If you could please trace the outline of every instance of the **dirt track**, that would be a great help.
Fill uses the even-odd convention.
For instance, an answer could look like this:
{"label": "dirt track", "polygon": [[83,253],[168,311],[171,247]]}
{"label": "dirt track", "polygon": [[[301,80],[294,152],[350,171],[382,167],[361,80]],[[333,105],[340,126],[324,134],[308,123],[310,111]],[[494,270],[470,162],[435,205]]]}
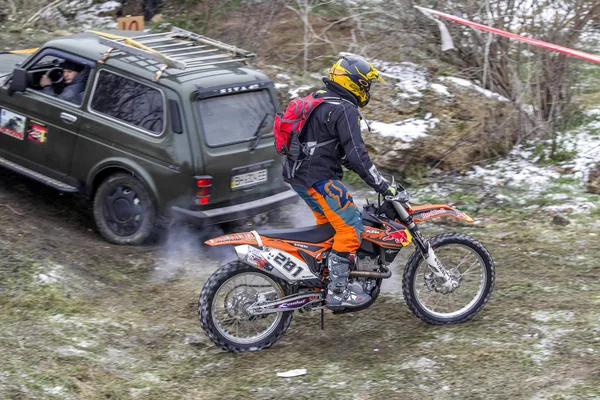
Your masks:
{"label": "dirt track", "polygon": [[[183,227],[169,232],[151,244],[139,247],[119,247],[107,243],[96,233],[88,203],[75,196],[61,194],[9,172],[0,169],[0,352],[5,355],[0,360],[0,398],[80,399],[117,398],[169,399],[192,398],[353,398],[551,398],[592,398],[600,396],[600,329],[599,224],[582,218],[565,228],[551,226],[547,214],[491,213],[480,216],[482,223],[472,226],[425,226],[426,235],[445,229],[457,230],[477,236],[489,248],[497,264],[497,286],[489,304],[474,321],[457,326],[435,327],[426,325],[411,315],[391,283],[388,292],[371,310],[338,317],[326,316],[326,332],[318,331],[319,314],[296,315],[286,336],[270,350],[255,354],[237,355],[223,353],[207,342],[198,325],[195,314],[197,295],[207,274],[232,257],[231,251],[202,247],[201,242],[209,233]],[[296,368],[308,368],[307,376],[288,379],[276,378],[275,373]]]}

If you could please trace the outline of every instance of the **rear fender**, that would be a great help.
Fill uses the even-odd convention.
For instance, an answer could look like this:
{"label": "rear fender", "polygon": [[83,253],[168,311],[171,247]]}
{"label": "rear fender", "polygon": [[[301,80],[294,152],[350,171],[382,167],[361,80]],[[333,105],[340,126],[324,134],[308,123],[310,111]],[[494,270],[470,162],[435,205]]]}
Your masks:
{"label": "rear fender", "polygon": [[299,259],[304,259],[304,254],[317,260],[320,260],[324,251],[330,249],[333,243],[332,238],[322,243],[313,243],[294,240],[284,240],[261,236],[255,231],[250,232],[236,233],[221,236],[205,241],[208,246],[233,245],[247,244],[259,248],[271,248],[283,251]]}
{"label": "rear fender", "polygon": [[[204,243],[210,246],[230,245],[235,244],[235,251],[240,261],[244,263],[262,270],[289,283],[305,280],[319,279],[310,269],[308,265],[298,257],[282,249],[268,246],[270,242],[269,238],[263,238],[254,231],[252,232],[236,233],[222,236],[208,240]],[[295,250],[295,247],[283,242],[278,242],[279,247],[289,247]]]}
{"label": "rear fender", "polygon": [[243,232],[241,233],[234,233],[217,237],[209,240],[205,241],[205,244],[211,246],[232,245],[249,244],[247,245],[259,246],[258,238],[261,237],[255,232]]}
{"label": "rear fender", "polygon": [[463,212],[447,205],[435,204],[434,205],[412,206],[410,213],[415,223],[423,222],[442,217],[451,217],[471,223],[473,219]]}

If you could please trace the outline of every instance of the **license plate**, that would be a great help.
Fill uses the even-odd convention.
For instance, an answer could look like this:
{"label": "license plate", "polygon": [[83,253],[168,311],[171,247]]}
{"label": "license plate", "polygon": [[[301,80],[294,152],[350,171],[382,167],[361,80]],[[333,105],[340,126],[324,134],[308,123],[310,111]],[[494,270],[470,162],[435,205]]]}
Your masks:
{"label": "license plate", "polygon": [[250,186],[265,182],[267,181],[267,169],[265,169],[233,176],[231,182],[231,189],[236,189],[248,186]]}

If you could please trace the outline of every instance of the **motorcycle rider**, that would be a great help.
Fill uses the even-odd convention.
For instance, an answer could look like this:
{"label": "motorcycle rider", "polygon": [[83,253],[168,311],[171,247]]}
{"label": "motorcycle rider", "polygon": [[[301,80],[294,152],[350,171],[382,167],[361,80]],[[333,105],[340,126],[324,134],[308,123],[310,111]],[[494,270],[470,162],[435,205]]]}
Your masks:
{"label": "motorcycle rider", "polygon": [[[364,230],[359,209],[355,205],[352,197],[341,181],[343,174],[342,164],[356,173],[379,194],[395,194],[395,189],[389,186],[371,161],[362,138],[360,125],[361,115],[357,107],[364,107],[369,103],[371,83],[375,80],[384,81],[377,70],[367,61],[357,56],[343,56],[330,68],[328,78],[322,78],[325,86],[312,94],[316,98],[323,97],[336,99],[326,101],[314,109],[304,126],[300,140],[304,143],[322,143],[335,139],[339,140],[313,148],[309,157],[298,166],[291,167],[289,161],[284,167],[284,178],[307,204],[314,214],[317,224],[331,223],[336,232],[332,250],[328,258],[329,282],[326,304],[331,309],[360,306],[370,301],[370,296],[358,285],[348,286],[349,268],[361,243],[361,235]],[[294,174],[286,173],[290,168],[294,168]]]}

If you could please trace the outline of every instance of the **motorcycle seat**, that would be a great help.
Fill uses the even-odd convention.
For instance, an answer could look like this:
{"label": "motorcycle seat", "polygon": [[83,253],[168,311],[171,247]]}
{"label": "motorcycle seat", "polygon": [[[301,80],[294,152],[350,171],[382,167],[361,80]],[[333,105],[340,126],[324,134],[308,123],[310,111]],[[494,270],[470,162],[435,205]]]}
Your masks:
{"label": "motorcycle seat", "polygon": [[259,231],[256,232],[262,236],[275,239],[290,240],[294,240],[302,242],[315,243],[323,242],[333,237],[336,232],[330,223],[318,225],[298,228],[290,229],[282,229]]}

